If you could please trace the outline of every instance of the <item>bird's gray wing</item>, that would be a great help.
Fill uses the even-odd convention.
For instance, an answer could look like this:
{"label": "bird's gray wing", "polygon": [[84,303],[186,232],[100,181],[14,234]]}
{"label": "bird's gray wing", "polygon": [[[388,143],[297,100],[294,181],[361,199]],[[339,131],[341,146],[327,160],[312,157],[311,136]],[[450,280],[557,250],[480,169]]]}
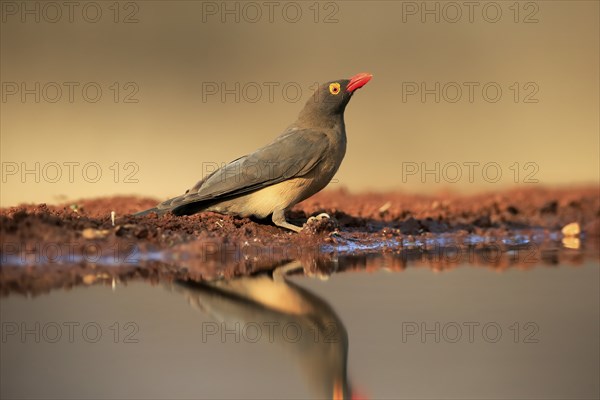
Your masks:
{"label": "bird's gray wing", "polygon": [[286,180],[295,177],[303,176],[314,168],[327,154],[329,141],[325,133],[307,129],[290,129],[277,138],[270,144],[259,149],[255,152],[230,162],[198,183],[184,195],[170,200],[160,205],[172,208],[201,201],[220,200],[236,197]]}

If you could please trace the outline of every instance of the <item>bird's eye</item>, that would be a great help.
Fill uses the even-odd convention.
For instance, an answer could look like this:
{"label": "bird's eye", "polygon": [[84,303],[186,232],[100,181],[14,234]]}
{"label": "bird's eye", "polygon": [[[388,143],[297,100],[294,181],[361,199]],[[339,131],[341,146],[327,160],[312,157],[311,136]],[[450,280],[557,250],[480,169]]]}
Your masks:
{"label": "bird's eye", "polygon": [[331,94],[335,95],[339,94],[340,90],[340,84],[338,83],[333,83],[329,85],[329,90]]}

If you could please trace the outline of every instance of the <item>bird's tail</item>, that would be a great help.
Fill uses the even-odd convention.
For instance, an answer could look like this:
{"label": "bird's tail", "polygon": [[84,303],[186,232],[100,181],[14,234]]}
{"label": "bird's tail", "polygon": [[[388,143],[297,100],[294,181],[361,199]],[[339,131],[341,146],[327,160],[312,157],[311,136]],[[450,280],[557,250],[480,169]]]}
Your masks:
{"label": "bird's tail", "polygon": [[193,196],[186,197],[185,195],[166,200],[155,207],[133,214],[133,216],[144,216],[153,213],[160,215],[170,212],[177,216],[194,214],[207,208],[212,203],[205,201],[199,201]]}

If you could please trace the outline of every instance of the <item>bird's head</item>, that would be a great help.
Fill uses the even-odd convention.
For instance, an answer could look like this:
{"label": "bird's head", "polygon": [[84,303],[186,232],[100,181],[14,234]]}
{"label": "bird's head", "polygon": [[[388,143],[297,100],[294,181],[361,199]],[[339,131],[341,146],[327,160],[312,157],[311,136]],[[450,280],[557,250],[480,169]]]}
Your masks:
{"label": "bird's head", "polygon": [[336,115],[341,116],[355,91],[371,81],[372,75],[368,73],[359,73],[351,78],[332,81],[320,85],[306,104],[300,115],[300,119],[316,119],[329,118]]}

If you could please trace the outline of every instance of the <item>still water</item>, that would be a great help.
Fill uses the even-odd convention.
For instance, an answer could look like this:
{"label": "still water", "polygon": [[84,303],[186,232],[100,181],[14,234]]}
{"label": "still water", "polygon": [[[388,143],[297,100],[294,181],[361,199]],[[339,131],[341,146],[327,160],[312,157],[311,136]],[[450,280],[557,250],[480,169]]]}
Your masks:
{"label": "still water", "polygon": [[10,294],[2,299],[0,308],[2,321],[1,398],[128,399],[267,398],[278,399],[333,398],[337,397],[431,399],[465,398],[489,399],[590,399],[599,397],[600,329],[600,267],[596,256],[574,264],[539,262],[526,268],[460,264],[446,270],[409,264],[396,269],[393,258],[373,255],[369,259],[346,257],[338,260],[340,272],[329,275],[305,274],[297,261],[286,264],[269,273],[206,284],[173,281],[155,283],[139,280],[106,285],[79,286],[69,290],[56,290],[34,297]]}

